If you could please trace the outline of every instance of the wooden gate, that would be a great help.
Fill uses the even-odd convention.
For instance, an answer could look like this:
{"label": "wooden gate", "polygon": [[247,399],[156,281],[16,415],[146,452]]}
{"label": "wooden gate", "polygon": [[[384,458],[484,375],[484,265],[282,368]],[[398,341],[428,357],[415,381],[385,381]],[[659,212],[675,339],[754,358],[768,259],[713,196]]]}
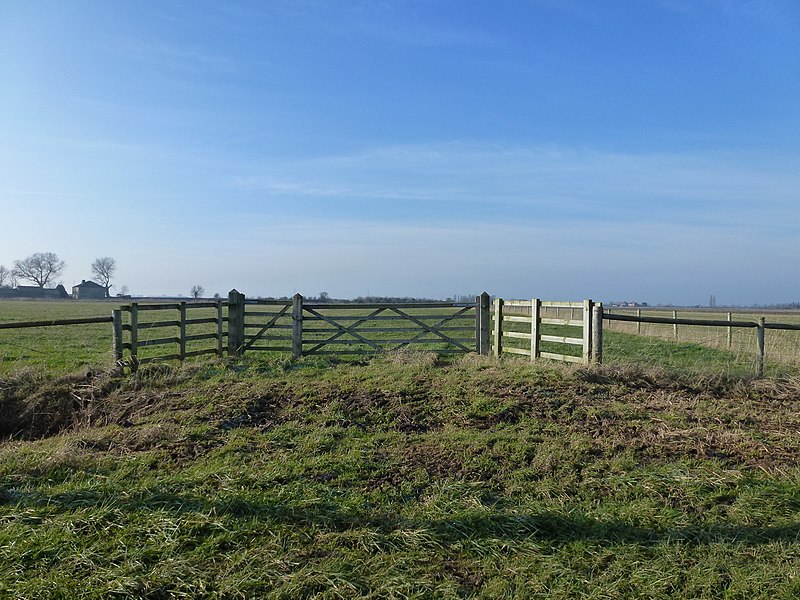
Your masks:
{"label": "wooden gate", "polygon": [[[526,300],[504,300],[497,297],[494,302],[493,341],[493,354],[498,357],[503,353],[519,354],[530,357],[531,361],[541,358],[584,364],[601,361],[602,343],[602,305],[589,300],[578,302],[555,302],[536,299]],[[579,352],[569,352],[568,347],[580,347]],[[548,347],[547,352],[541,348],[543,343]]]}
{"label": "wooden gate", "polygon": [[429,350],[442,354],[478,352],[488,353],[488,295],[466,303],[443,302],[401,303],[306,303],[301,295],[296,294],[291,301],[280,301],[248,299],[234,290],[229,296],[229,353],[235,355],[247,351],[291,351],[294,358],[306,355],[350,355],[369,354],[411,348]]}

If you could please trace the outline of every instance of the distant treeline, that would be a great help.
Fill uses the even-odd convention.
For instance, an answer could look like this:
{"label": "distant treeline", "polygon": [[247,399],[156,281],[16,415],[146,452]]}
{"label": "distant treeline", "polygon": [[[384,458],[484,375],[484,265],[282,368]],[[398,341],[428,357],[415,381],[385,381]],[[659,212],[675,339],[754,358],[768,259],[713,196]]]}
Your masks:
{"label": "distant treeline", "polygon": [[[372,295],[364,296],[360,296],[350,299],[332,298],[327,293],[323,292],[316,296],[303,296],[306,301],[314,303],[406,303],[437,302],[442,301],[440,298],[416,297],[408,296],[376,296]],[[451,302],[474,302],[477,295],[465,295],[461,294],[453,297],[448,297],[444,301]],[[291,296],[271,297],[259,297],[257,299],[285,301],[291,301]]]}

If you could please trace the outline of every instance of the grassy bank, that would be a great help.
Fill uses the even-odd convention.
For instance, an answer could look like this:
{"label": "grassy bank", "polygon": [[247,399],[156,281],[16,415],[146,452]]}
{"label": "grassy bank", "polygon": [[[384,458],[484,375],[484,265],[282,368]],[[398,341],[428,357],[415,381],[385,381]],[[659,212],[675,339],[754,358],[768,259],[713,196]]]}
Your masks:
{"label": "grassy bank", "polygon": [[800,508],[798,381],[738,382],[717,378],[674,378],[650,371],[580,370],[469,358],[439,365],[423,355],[400,355],[362,364],[278,360],[198,363],[182,368],[145,368],[135,377],[117,379],[101,374],[46,381],[25,373],[2,379],[0,480],[0,594],[12,597],[365,597],[743,597],[793,598],[799,594]]}

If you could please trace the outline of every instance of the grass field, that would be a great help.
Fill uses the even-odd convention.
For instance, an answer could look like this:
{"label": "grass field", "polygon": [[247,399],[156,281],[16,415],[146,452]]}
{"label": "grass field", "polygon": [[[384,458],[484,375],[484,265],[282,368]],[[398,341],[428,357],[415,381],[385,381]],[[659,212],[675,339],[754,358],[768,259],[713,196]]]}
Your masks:
{"label": "grass field", "polygon": [[0,566],[0,596],[14,598],[342,598],[365,597],[424,598],[796,598],[800,592],[800,414],[797,409],[800,380],[738,381],[616,368],[575,369],[469,356],[439,363],[427,354],[400,353],[357,364],[335,364],[323,359],[288,360],[260,357],[237,362],[199,361],[179,367],[149,365],[123,379],[97,373],[54,380],[29,371],[0,379]]}
{"label": "grass field", "polygon": [[[21,329],[0,330],[0,373],[8,373],[22,369],[36,369],[52,373],[67,373],[91,365],[108,367],[113,363],[112,340],[112,329],[110,324],[90,324],[73,326]],[[119,307],[118,303],[101,301],[91,302],[0,300],[0,323],[51,320],[83,317],[110,316],[113,309]]]}
{"label": "grass field", "polygon": [[[754,329],[744,328],[732,328],[729,346],[727,327],[713,327],[678,325],[676,329],[672,325],[662,324],[641,324],[638,329],[640,335],[655,340],[676,341],[682,343],[699,345],[726,352],[730,357],[729,362],[733,365],[742,365],[753,364],[756,353],[756,334]],[[800,332],[796,331],[766,330],[766,364],[773,374],[796,371],[800,364]],[[793,324],[800,324],[800,311],[779,311],[733,310],[731,314],[734,321],[755,321],[763,315],[767,322]],[[690,310],[682,309],[677,311],[680,318],[726,320],[728,312],[724,309],[712,310]],[[607,332],[637,334],[637,323],[607,321],[604,326]],[[672,317],[672,310],[646,309],[641,312],[644,316]],[[635,310],[612,309],[612,312],[620,314],[635,314]]]}

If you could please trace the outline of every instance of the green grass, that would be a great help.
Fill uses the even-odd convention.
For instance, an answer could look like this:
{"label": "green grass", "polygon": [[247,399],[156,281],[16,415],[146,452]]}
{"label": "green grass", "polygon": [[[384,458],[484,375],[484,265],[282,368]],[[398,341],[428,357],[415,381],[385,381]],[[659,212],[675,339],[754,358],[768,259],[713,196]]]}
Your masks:
{"label": "green grass", "polygon": [[[678,342],[682,347],[701,346],[713,349],[714,363],[725,362],[731,373],[738,373],[748,369],[750,373],[755,369],[756,343],[756,332],[754,328],[732,328],[730,342],[727,327],[717,327],[686,325],[679,325],[676,332],[671,324],[640,324],[638,334],[652,340],[655,348],[670,348],[655,341]],[[773,375],[796,371],[800,363],[800,332],[769,329],[765,333],[767,370]],[[752,310],[732,311],[732,320],[755,322],[761,316],[765,316],[767,323],[800,324],[800,313],[796,311],[764,311]],[[701,311],[679,310],[677,315],[681,318],[727,320],[727,311],[723,309]],[[607,333],[637,334],[637,323],[606,321],[603,327]],[[646,309],[642,311],[643,316],[672,317],[672,310]],[[612,309],[613,313],[636,314],[634,310]],[[646,354],[655,354],[651,349]]]}
{"label": "green grass", "polygon": [[361,364],[337,364],[321,359],[250,359],[240,362],[202,361],[183,367],[147,366],[134,376],[49,379],[23,373],[0,380],[4,440],[0,454],[0,596],[19,598],[475,597],[568,598],[795,598],[800,592],[800,480],[796,378],[777,382],[667,377],[656,372],[612,368],[574,369],[471,357],[435,363],[429,355],[395,354]]}
{"label": "green grass", "polygon": [[[0,330],[0,374],[31,368],[50,373],[67,373],[88,365],[110,365],[113,360],[111,323],[55,327]],[[52,320],[85,317],[110,316],[113,309],[118,307],[117,303],[100,301],[96,302],[0,300],[0,323]]]}
{"label": "green grass", "polygon": [[[614,364],[632,364],[669,370],[674,372],[718,374],[730,377],[746,377],[754,375],[756,371],[755,355],[739,353],[699,343],[681,341],[663,340],[642,335],[612,332],[604,332],[604,362]],[[768,355],[765,361],[765,376],[778,377],[797,373],[797,365],[774,360]]]}

